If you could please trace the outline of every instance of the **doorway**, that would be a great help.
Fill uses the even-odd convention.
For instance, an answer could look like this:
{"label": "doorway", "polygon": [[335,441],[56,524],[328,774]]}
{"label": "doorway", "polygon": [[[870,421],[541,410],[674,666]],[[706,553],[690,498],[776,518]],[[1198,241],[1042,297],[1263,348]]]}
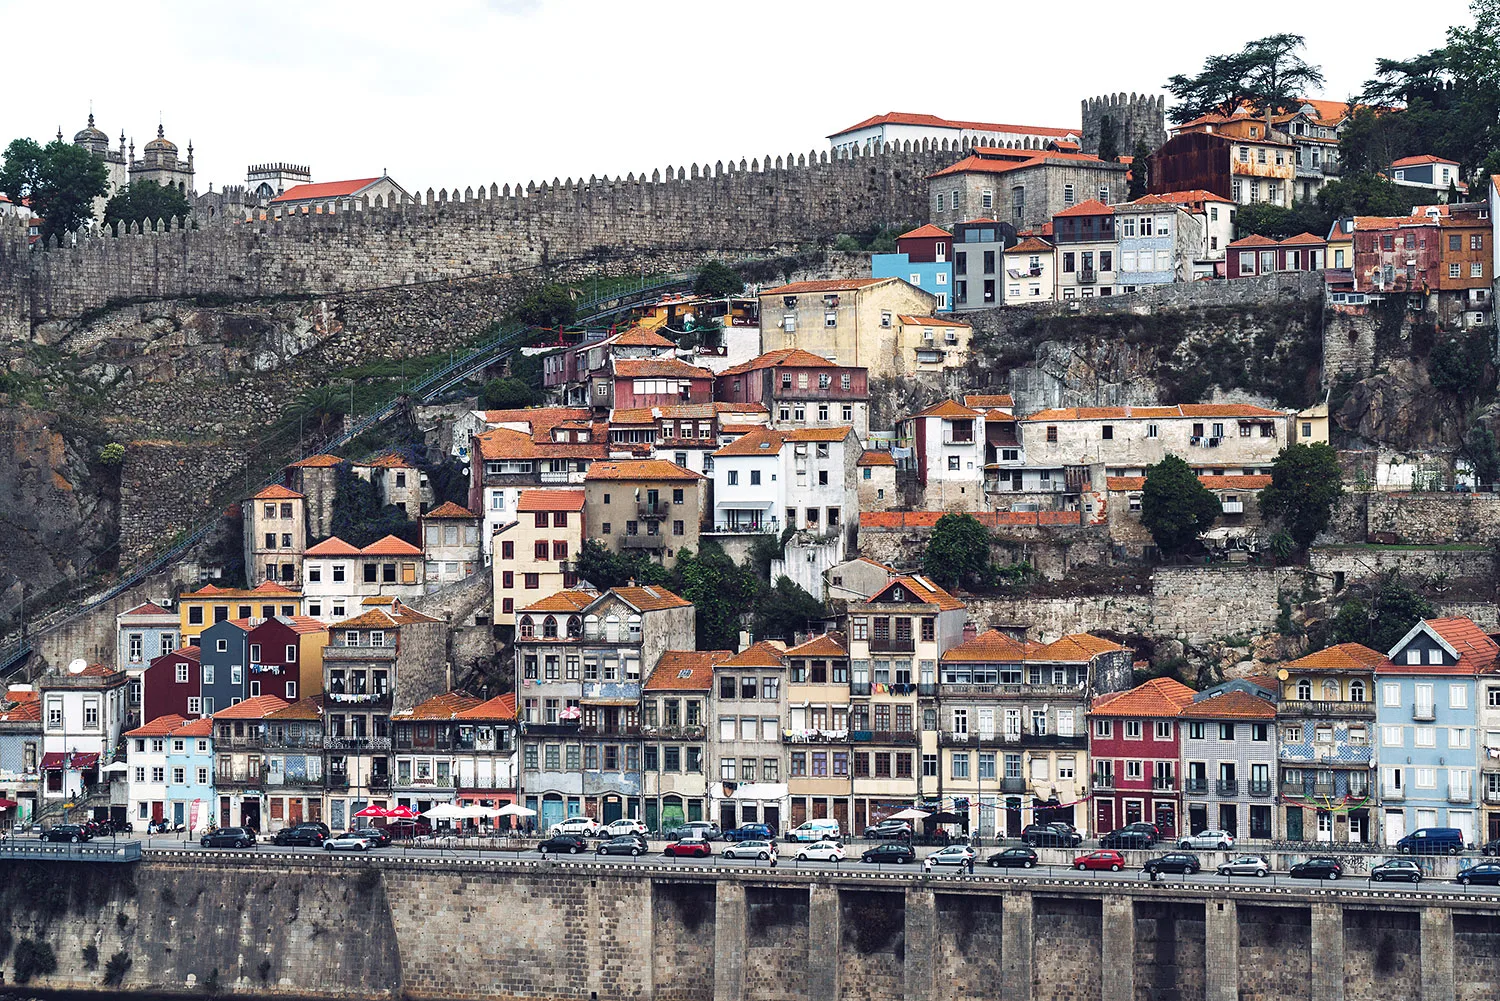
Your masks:
{"label": "doorway", "polygon": [[1316,842],[1331,842],[1333,838],[1333,817],[1332,812],[1320,809],[1316,811]]}
{"label": "doorway", "polygon": [[1387,810],[1384,816],[1384,838],[1386,846],[1394,846],[1400,839],[1406,835],[1406,818],[1403,810]]}
{"label": "doorway", "polygon": [[1286,811],[1286,838],[1291,841],[1304,841],[1304,829],[1303,818],[1304,812],[1301,807],[1288,807]]}
{"label": "doorway", "polygon": [[720,812],[719,825],[722,830],[726,831],[734,829],[738,824],[735,802],[726,800],[720,803]]}
{"label": "doorway", "polygon": [[258,833],[261,829],[261,820],[260,803],[258,799],[241,800],[241,825]]}
{"label": "doorway", "polygon": [[623,802],[619,796],[606,796],[602,805],[602,823],[608,824],[623,818]]}

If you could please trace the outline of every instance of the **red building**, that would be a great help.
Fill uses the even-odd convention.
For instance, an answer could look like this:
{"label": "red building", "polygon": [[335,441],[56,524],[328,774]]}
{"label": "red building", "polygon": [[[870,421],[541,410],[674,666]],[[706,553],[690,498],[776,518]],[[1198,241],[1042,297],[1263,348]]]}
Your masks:
{"label": "red building", "polygon": [[910,263],[944,263],[950,259],[952,243],[952,234],[930,223],[899,235],[896,241],[896,253],[906,254]]}
{"label": "red building", "polygon": [[142,722],[146,723],[163,716],[175,714],[189,719],[202,716],[200,648],[194,644],[154,658],[142,675]]}
{"label": "red building", "polygon": [[1355,217],[1353,238],[1354,250],[1354,288],[1362,292],[1426,292],[1437,288],[1441,265],[1442,232],[1438,218],[1419,216],[1402,217]]}
{"label": "red building", "polygon": [[832,423],[853,425],[862,436],[867,429],[868,373],[866,368],[842,365],[797,347],[768,352],[748,362],[727,369],[715,378],[715,399],[722,402],[764,405],[775,425]]}
{"label": "red building", "polygon": [[678,359],[669,357],[629,359],[615,357],[613,361],[613,409],[625,409],[691,403],[707,403],[713,400],[714,374],[708,369],[691,365]]}
{"label": "red building", "polygon": [[1284,272],[1320,271],[1326,267],[1327,240],[1305,232],[1279,241],[1255,234],[1227,244],[1227,276],[1232,279]]}
{"label": "red building", "polygon": [[1193,690],[1171,678],[1157,678],[1133,689],[1096,698],[1091,707],[1089,751],[1092,765],[1092,818],[1094,833],[1100,835],[1137,821],[1154,821],[1165,839],[1177,834],[1180,811],[1180,729],[1176,720],[1184,708],[1192,704]]}
{"label": "red building", "polygon": [[[306,666],[302,662],[305,648],[304,635],[315,635],[320,641],[327,635],[328,625],[306,617],[290,618],[276,617],[267,619],[250,629],[247,637],[249,656],[247,696],[274,695],[290,703],[321,692],[321,661],[315,661]],[[303,679],[303,673],[311,673],[314,664],[318,677]]]}

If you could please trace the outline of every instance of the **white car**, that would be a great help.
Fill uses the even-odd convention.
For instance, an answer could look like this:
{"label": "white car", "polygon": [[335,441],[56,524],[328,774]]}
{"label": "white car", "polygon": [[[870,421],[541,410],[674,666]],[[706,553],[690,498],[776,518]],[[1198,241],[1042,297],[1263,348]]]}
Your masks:
{"label": "white car", "polygon": [[728,844],[722,851],[720,856],[727,859],[748,859],[769,860],[772,856],[779,855],[778,849],[774,843],[761,839],[748,839]]}
{"label": "white car", "polygon": [[1205,829],[1195,834],[1184,835],[1178,839],[1178,848],[1185,849],[1216,850],[1226,851],[1233,847],[1236,838],[1229,832],[1217,829]]}
{"label": "white car", "polygon": [[973,849],[966,845],[951,845],[927,856],[926,861],[935,866],[940,865],[966,866],[976,857]]}
{"label": "white car", "polygon": [[549,830],[549,834],[553,836],[564,834],[578,835],[585,837],[599,837],[600,829],[591,818],[583,817],[572,817],[553,825]]}
{"label": "white car", "polygon": [[800,847],[796,856],[797,861],[803,861],[814,860],[840,862],[845,859],[845,848],[837,842],[828,840],[820,840]]}
{"label": "white car", "polygon": [[600,833],[601,837],[615,837],[633,835],[648,836],[649,830],[644,823],[636,819],[619,819],[603,827]]}

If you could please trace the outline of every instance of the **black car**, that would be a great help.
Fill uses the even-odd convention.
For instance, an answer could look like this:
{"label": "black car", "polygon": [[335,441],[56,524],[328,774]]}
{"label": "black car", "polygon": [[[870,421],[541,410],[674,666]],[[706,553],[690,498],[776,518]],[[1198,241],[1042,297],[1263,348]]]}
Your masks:
{"label": "black car", "polygon": [[1489,862],[1480,862],[1460,870],[1456,878],[1457,883],[1467,886],[1472,883],[1477,884],[1500,885],[1500,864]]}
{"label": "black car", "polygon": [[596,855],[627,855],[637,857],[645,853],[646,847],[644,840],[638,836],[632,835],[626,835],[613,838],[600,842],[596,849]]}
{"label": "black car", "polygon": [[986,860],[985,864],[990,867],[1012,867],[1033,868],[1038,862],[1037,853],[1029,846],[1019,848],[1009,848],[991,855]]}
{"label": "black car", "polygon": [[200,845],[205,848],[216,847],[248,848],[256,845],[256,836],[249,828],[241,827],[224,827],[204,834],[200,839]]}
{"label": "black car", "polygon": [[1154,844],[1161,840],[1161,831],[1155,823],[1142,821],[1138,821],[1126,825],[1122,830],[1132,830],[1141,832],[1147,835],[1151,844]]}
{"label": "black car", "polygon": [[871,839],[880,839],[893,838],[897,839],[910,838],[912,834],[911,824],[905,820],[892,820],[888,819],[865,828],[864,837]]}
{"label": "black car", "polygon": [[1375,866],[1370,870],[1369,877],[1372,881],[1405,881],[1415,883],[1419,883],[1423,877],[1422,869],[1415,861],[1408,859],[1392,859]]}
{"label": "black car", "polygon": [[1131,827],[1127,827],[1110,832],[1100,839],[1100,847],[1110,849],[1143,849],[1151,847],[1153,840],[1148,832]]}
{"label": "black car", "polygon": [[[376,842],[377,846],[384,846],[390,844],[392,839],[390,834],[382,828],[372,827],[358,827],[347,830],[344,834],[367,838]],[[325,841],[327,836],[325,832]]]}
{"label": "black car", "polygon": [[92,836],[84,826],[72,824],[56,825],[41,834],[41,841],[48,842],[80,843],[91,840]]}
{"label": "black car", "polygon": [[880,863],[903,864],[915,862],[916,856],[913,848],[909,844],[893,843],[888,843],[875,846],[863,852],[861,856],[861,861],[867,863]]}
{"label": "black car", "polygon": [[1481,851],[1483,855],[1490,856],[1500,855],[1500,839],[1495,839],[1488,842],[1482,846]]}
{"label": "black car", "polygon": [[1083,838],[1071,825],[1061,822],[1050,822],[1048,823],[1027,825],[1021,832],[1021,839],[1024,844],[1031,847],[1064,847],[1071,848],[1080,846]]}
{"label": "black car", "polygon": [[1343,873],[1343,866],[1337,859],[1326,857],[1314,857],[1292,866],[1288,874],[1295,878],[1322,879],[1335,880],[1341,877]]}
{"label": "black car", "polygon": [[310,824],[300,824],[293,827],[285,828],[275,833],[272,837],[272,844],[280,846],[297,846],[320,847],[329,836],[327,830],[320,825]]}
{"label": "black car", "polygon": [[1189,853],[1179,852],[1169,852],[1160,856],[1147,860],[1142,867],[1143,871],[1152,875],[1163,873],[1186,874],[1195,874],[1201,871],[1201,865],[1197,856]]}
{"label": "black car", "polygon": [[538,850],[544,853],[571,854],[582,853],[588,846],[586,839],[579,835],[559,834],[542,841],[538,846]]}

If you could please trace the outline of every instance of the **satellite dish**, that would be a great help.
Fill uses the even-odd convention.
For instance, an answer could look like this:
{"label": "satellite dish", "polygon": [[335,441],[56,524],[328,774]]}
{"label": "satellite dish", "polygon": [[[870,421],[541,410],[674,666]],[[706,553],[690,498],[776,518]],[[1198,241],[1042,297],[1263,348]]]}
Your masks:
{"label": "satellite dish", "polygon": [[80,674],[86,670],[87,666],[86,660],[82,658],[76,658],[69,663],[67,670],[71,674]]}
{"label": "satellite dish", "polygon": [[1288,680],[1289,674],[1285,668],[1278,670],[1277,675],[1278,679],[1282,681]]}

